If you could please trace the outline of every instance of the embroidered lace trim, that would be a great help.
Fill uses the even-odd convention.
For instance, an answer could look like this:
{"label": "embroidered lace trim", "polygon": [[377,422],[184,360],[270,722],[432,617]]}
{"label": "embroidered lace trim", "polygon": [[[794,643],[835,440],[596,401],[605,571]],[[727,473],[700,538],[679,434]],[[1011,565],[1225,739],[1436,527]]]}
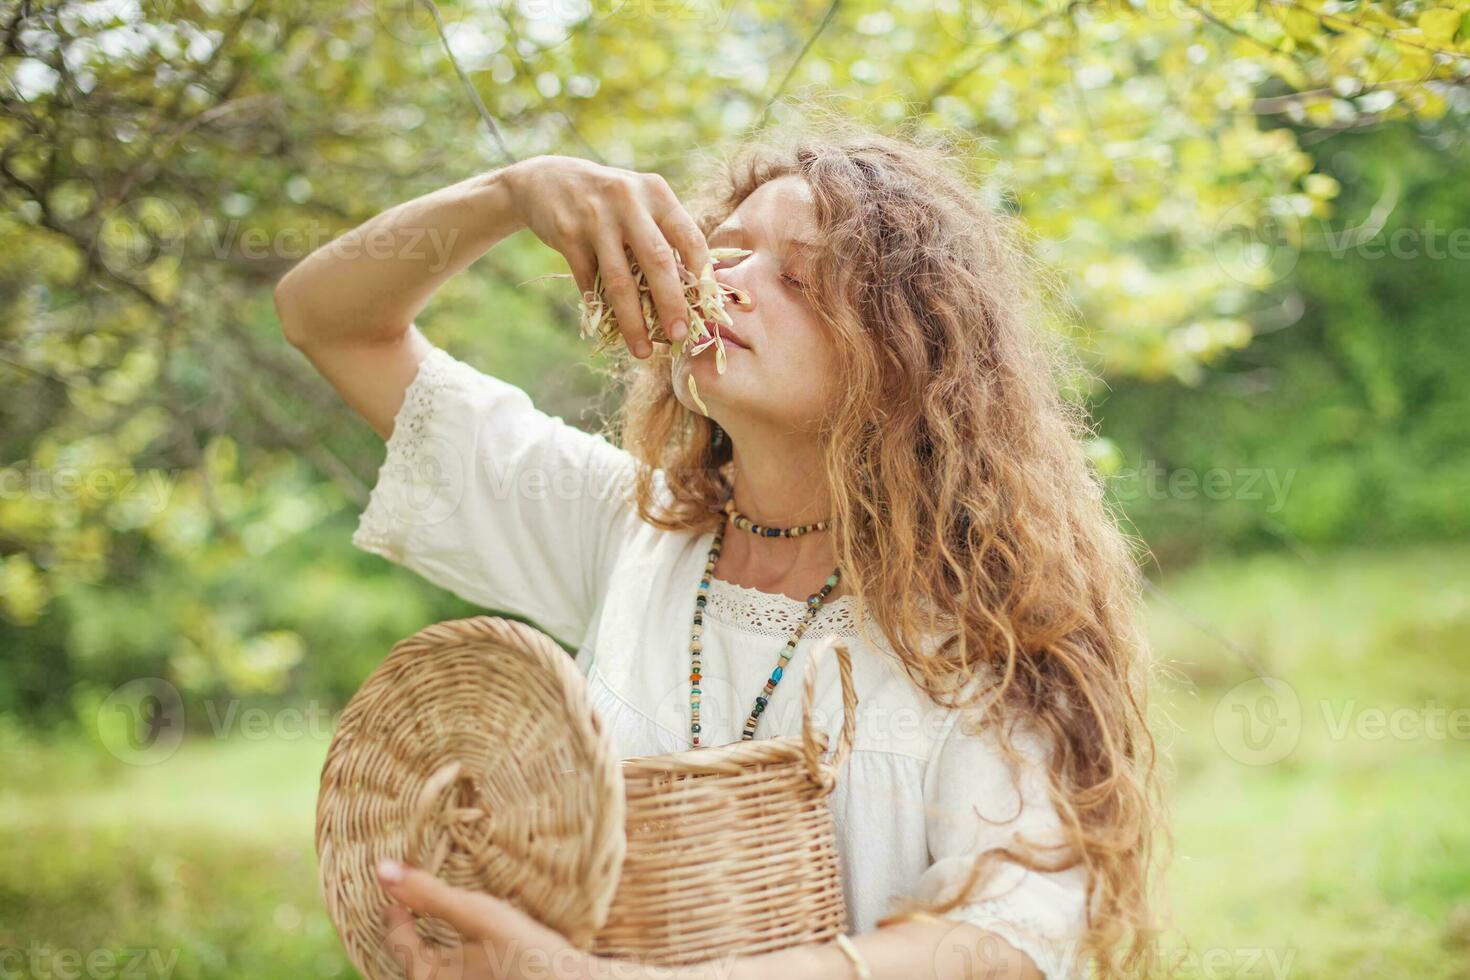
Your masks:
{"label": "embroidered lace trim", "polygon": [[394,428],[386,444],[386,454],[374,489],[352,538],[354,546],[400,561],[401,545],[398,532],[401,522],[395,519],[393,498],[404,490],[395,478],[422,472],[421,457],[425,450],[425,435],[431,423],[440,391],[456,380],[456,369],[465,367],[441,348],[435,347],[421,361],[417,373],[405,392],[404,401],[395,418]]}
{"label": "embroidered lace trim", "polygon": [[963,905],[948,913],[948,917],[960,919],[995,933],[1011,945],[1028,955],[1047,980],[1074,980],[1078,975],[1077,965],[1068,949],[1044,936],[1040,925],[1029,912],[1024,901],[1002,896],[975,903]]}
{"label": "embroidered lace trim", "polygon": [[[772,639],[788,640],[807,611],[806,603],[783,594],[765,592],[714,577],[710,582],[705,617]],[[808,635],[836,635],[853,638],[860,636],[858,605],[854,596],[846,595],[825,603],[808,629]]]}

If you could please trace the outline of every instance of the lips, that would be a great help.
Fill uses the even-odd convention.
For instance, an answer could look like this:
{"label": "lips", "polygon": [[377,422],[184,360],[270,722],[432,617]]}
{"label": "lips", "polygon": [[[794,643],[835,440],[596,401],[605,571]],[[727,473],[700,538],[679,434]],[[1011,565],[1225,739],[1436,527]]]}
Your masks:
{"label": "lips", "polygon": [[749,346],[739,334],[731,327],[720,324],[716,324],[711,321],[705,321],[706,328],[712,333],[718,332],[719,336],[725,341],[727,345],[749,350]]}

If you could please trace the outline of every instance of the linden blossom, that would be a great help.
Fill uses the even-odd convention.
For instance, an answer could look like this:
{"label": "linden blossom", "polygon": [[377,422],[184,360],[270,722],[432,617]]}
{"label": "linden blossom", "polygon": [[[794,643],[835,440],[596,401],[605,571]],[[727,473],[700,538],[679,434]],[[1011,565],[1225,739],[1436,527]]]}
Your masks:
{"label": "linden blossom", "polygon": [[[688,330],[683,341],[674,343],[664,331],[645,276],[631,250],[627,250],[630,269],[639,291],[641,310],[652,343],[670,346],[676,360],[687,352],[691,358],[714,346],[717,372],[723,375],[727,364],[724,339],[718,327],[733,325],[724,305],[728,299],[739,305],[749,305],[748,295],[737,288],[716,280],[713,275],[713,263],[748,256],[751,250],[731,247],[709,249],[710,259],[697,276],[685,266],[676,248],[674,253],[684,287]],[[584,296],[581,305],[580,333],[583,338],[596,338],[595,353],[617,344],[621,336],[613,309],[605,297],[600,272],[595,275],[590,301]],[[708,410],[700,398],[692,375],[686,380],[695,405],[708,417]],[[549,278],[573,278],[568,272]]]}

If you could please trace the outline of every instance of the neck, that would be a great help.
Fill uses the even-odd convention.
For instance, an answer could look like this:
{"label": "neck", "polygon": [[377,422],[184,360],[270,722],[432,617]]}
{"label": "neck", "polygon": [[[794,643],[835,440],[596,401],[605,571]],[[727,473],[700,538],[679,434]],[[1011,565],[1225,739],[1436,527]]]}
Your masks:
{"label": "neck", "polygon": [[[820,450],[814,442],[794,439],[774,440],[732,435],[735,509],[757,524],[784,528],[830,518],[830,502]],[[832,528],[791,538],[757,536],[728,524],[716,574],[729,582],[769,592],[779,592],[801,600],[818,589],[837,562]],[[845,594],[845,582],[840,581],[828,601]]]}
{"label": "neck", "polygon": [[829,518],[830,503],[820,455],[815,446],[786,444],[777,446],[763,445],[751,451],[743,450],[741,442],[731,440],[734,472],[734,504],[741,514],[760,524],[777,527],[788,527]]}

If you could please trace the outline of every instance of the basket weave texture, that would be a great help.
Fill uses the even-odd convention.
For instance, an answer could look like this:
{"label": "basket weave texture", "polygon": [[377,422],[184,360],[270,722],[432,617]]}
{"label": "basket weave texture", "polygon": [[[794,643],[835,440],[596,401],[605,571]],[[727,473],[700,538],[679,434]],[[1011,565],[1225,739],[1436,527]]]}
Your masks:
{"label": "basket weave texture", "polygon": [[[436,624],[400,642],[351,699],[340,720],[323,769],[316,832],[321,884],[329,914],[355,967],[371,980],[403,980],[402,966],[384,950],[380,910],[388,900],[374,876],[377,859],[401,856],[453,884],[502,897],[592,952],[658,964],[686,963],[726,954],[745,955],[831,939],[848,927],[829,797],[852,745],[856,704],[848,650],[829,636],[814,646],[803,680],[803,733],[618,761],[572,659],[546,635],[520,622],[483,616]],[[834,753],[810,721],[817,662],[827,650],[836,650],[843,701],[843,722]],[[415,927],[431,943],[453,948],[458,940],[448,924],[422,916]]]}

